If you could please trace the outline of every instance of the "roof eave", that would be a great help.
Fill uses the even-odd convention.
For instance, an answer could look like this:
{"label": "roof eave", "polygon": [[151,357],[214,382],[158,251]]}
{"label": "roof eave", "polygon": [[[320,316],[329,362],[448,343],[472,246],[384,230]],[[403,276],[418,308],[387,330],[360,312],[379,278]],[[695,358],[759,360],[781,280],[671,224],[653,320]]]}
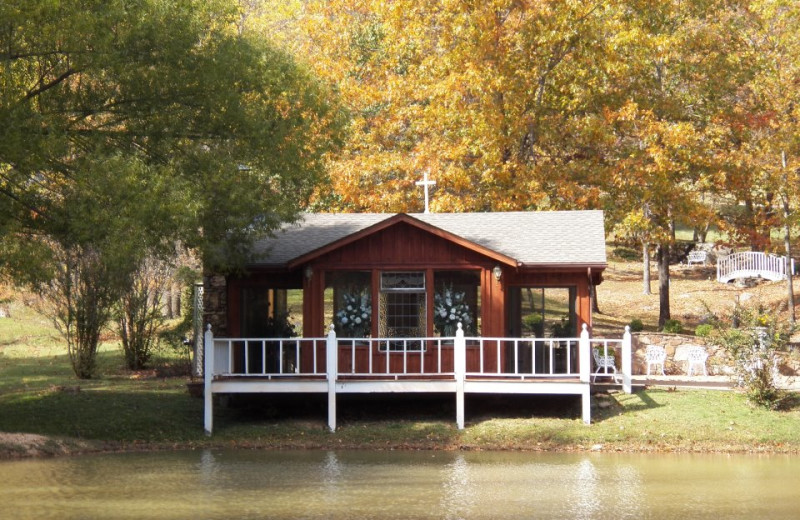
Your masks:
{"label": "roof eave", "polygon": [[605,270],[609,265],[605,262],[589,262],[577,263],[562,262],[558,263],[520,263],[518,268],[543,269],[558,269],[563,270],[567,269],[572,270],[581,270],[589,268],[594,269]]}

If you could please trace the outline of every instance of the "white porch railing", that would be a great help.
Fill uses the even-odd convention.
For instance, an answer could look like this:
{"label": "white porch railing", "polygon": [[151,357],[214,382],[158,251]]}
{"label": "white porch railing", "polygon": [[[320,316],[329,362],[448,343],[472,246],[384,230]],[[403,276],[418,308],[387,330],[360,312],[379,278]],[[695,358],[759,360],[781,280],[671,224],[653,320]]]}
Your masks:
{"label": "white porch railing", "polygon": [[336,383],[346,380],[361,379],[388,381],[429,379],[440,382],[456,382],[458,426],[463,429],[463,399],[465,384],[467,380],[537,382],[563,380],[585,385],[583,412],[584,422],[589,422],[589,379],[601,376],[617,377],[605,367],[592,372],[591,349],[597,349],[602,356],[620,354],[623,389],[631,393],[631,336],[627,327],[622,339],[591,339],[585,325],[579,338],[497,338],[465,337],[460,326],[455,337],[399,338],[337,338],[333,327],[326,338],[214,338],[209,326],[204,338],[206,349],[213,346],[213,355],[205,355],[206,431],[211,432],[213,383],[227,379],[286,382],[311,379],[327,383],[329,398],[329,426],[335,430],[335,405]]}
{"label": "white porch railing", "polygon": [[[739,252],[720,259],[717,263],[717,281],[726,283],[738,278],[762,278],[774,281],[785,280],[787,276],[786,267],[786,257],[759,252]],[[795,272],[794,258],[790,260],[790,272]]]}
{"label": "white porch railing", "polygon": [[[329,339],[335,339],[338,353],[338,374],[357,377],[446,376],[455,376],[455,351],[456,337],[384,338],[336,338],[335,333],[329,338],[214,338],[213,377],[239,377],[276,378],[322,376],[328,375],[323,361]],[[506,338],[464,337],[464,353],[472,363],[466,363],[474,369],[464,372],[469,377],[547,378],[558,377],[577,377],[581,375],[579,357],[581,338]],[[604,356],[613,355],[622,348],[622,339],[590,339],[591,348],[599,349]],[[301,352],[306,352],[305,359],[301,358]]]}

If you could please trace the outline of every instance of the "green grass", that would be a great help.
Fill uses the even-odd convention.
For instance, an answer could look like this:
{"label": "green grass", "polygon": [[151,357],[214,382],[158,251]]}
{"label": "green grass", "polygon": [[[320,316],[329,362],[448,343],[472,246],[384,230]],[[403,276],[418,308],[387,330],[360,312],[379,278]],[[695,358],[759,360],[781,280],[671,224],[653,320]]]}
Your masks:
{"label": "green grass", "polygon": [[[42,448],[44,454],[112,449],[154,449],[223,446],[271,448],[466,449],[654,451],[714,451],[737,452],[762,451],[800,453],[800,399],[792,395],[781,412],[751,407],[741,393],[712,390],[685,390],[649,389],[630,395],[620,393],[593,396],[592,425],[584,425],[579,418],[577,402],[543,411],[535,406],[471,408],[468,401],[466,430],[457,430],[451,403],[433,402],[418,407],[413,403],[395,418],[395,408],[375,414],[355,406],[340,406],[339,427],[335,433],[327,431],[324,407],[302,407],[294,414],[265,405],[215,408],[215,434],[211,438],[204,436],[202,400],[188,396],[185,377],[160,377],[158,369],[177,360],[170,352],[160,352],[156,370],[133,374],[124,370],[121,352],[115,341],[104,343],[99,355],[100,376],[92,380],[77,380],[72,373],[62,341],[52,329],[26,314],[15,313],[14,318],[0,320],[0,432],[37,434],[60,440]],[[20,446],[0,442],[0,457],[20,456]]]}

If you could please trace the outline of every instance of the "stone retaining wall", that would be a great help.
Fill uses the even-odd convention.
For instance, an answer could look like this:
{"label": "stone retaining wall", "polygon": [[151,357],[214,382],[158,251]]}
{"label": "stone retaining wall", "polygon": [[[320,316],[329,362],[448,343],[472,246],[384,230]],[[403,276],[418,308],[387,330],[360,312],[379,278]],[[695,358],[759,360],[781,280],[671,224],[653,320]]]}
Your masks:
{"label": "stone retaining wall", "polygon": [[[686,355],[688,349],[694,346],[701,346],[710,354],[706,365],[709,375],[730,375],[732,371],[730,357],[724,349],[711,343],[700,337],[677,334],[642,332],[632,334],[633,363],[633,375],[646,374],[645,351],[649,345],[658,345],[666,348],[667,358],[664,371],[668,375],[686,375],[688,366]],[[788,351],[779,353],[779,371],[782,376],[800,376],[800,352],[793,348]]]}

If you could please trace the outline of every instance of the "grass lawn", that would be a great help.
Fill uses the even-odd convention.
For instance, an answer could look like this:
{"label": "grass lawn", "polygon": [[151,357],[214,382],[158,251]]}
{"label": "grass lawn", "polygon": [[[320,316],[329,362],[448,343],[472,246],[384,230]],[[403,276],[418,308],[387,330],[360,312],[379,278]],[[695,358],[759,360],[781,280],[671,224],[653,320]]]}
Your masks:
{"label": "grass lawn", "polygon": [[[741,393],[726,391],[649,389],[630,395],[615,393],[593,397],[592,425],[582,425],[577,400],[558,407],[541,406],[541,401],[522,402],[521,406],[467,405],[467,429],[456,430],[453,402],[439,400],[416,406],[370,414],[360,404],[340,405],[339,429],[334,433],[327,431],[324,405],[302,404],[298,413],[286,414],[281,407],[268,402],[215,408],[215,435],[209,438],[203,434],[202,400],[190,397],[186,389],[187,377],[174,376],[169,368],[181,362],[176,352],[160,351],[152,371],[126,372],[118,342],[110,335],[100,349],[98,379],[80,381],[73,376],[63,340],[46,320],[17,300],[10,304],[11,318],[0,319],[0,458],[108,450],[193,448],[210,446],[276,448],[460,449],[777,452],[800,453],[800,397],[790,396],[783,411],[768,411],[751,407]],[[612,262],[605,281],[599,288],[601,313],[595,321],[616,332],[634,317],[639,317],[651,329],[657,316],[658,295],[642,295],[637,263]],[[724,310],[742,290],[710,282],[701,270],[677,270],[673,286],[674,315],[690,323],[711,305]],[[759,301],[783,298],[785,286],[767,284],[750,290]]]}

